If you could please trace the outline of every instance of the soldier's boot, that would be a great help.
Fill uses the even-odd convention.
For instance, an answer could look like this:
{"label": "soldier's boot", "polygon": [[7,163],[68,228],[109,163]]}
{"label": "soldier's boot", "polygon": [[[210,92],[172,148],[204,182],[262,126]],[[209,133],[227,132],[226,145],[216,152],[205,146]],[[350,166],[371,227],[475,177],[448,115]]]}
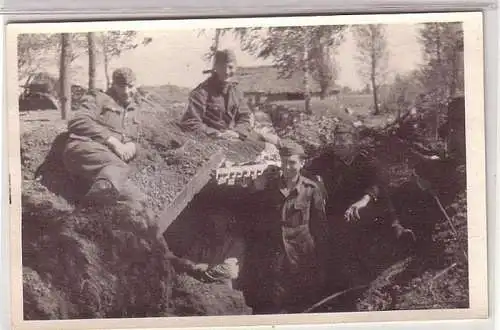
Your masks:
{"label": "soldier's boot", "polygon": [[100,178],[95,181],[92,185],[88,191],[84,196],[81,205],[82,207],[95,206],[100,206],[105,205],[112,204],[116,202],[119,195],[117,190],[114,185],[110,181],[106,179]]}

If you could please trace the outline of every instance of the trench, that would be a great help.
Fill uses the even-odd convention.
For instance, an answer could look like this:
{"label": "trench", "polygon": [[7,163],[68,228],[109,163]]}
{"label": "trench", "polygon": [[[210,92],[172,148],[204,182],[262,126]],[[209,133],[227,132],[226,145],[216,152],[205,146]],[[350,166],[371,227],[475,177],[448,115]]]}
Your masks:
{"label": "trench", "polygon": [[[360,303],[367,300],[368,293],[375,288],[388,290],[395,285],[404,285],[413,279],[420,276],[429,269],[441,269],[446,267],[447,261],[444,251],[446,247],[441,241],[433,239],[437,224],[444,223],[445,219],[430,195],[420,190],[414,181],[408,180],[389,190],[402,225],[412,229],[419,240],[413,245],[397,239],[389,223],[383,219],[356,224],[346,224],[337,214],[328,214],[328,221],[335,230],[335,242],[331,247],[331,258],[327,267],[331,269],[328,290],[316,296],[315,303],[335,293],[346,289],[365,286],[346,293],[316,309],[315,312],[351,312],[360,310]],[[235,217],[242,226],[248,246],[258,246],[266,243],[263,239],[248,234],[253,224],[252,216],[256,207],[249,201],[250,197],[246,189],[236,186],[232,187],[220,186],[212,183],[204,187],[193,199],[167,230],[164,235],[168,245],[172,252],[178,256],[184,256],[205,228],[208,212],[219,210],[221,206]],[[248,299],[247,304],[255,310],[260,310],[259,301],[252,301],[260,287],[248,285],[240,289]],[[245,257],[245,269],[257,269],[266,267],[264,259],[249,255],[247,250]],[[449,204],[457,192],[449,190],[444,196],[443,202]],[[390,273],[388,284],[380,279],[386,272]],[[385,309],[390,309],[396,298],[392,297],[393,302],[387,302]],[[403,260],[410,260],[402,266]],[[249,276],[243,271],[241,276]]]}

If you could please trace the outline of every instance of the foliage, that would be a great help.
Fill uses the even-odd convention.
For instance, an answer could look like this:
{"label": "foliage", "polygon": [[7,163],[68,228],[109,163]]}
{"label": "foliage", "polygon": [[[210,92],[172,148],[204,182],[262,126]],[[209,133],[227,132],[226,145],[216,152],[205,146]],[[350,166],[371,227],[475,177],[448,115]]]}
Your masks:
{"label": "foliage", "polygon": [[447,102],[454,96],[456,92],[463,91],[464,84],[463,69],[464,71],[463,54],[463,31],[460,23],[427,23],[422,25],[420,31],[419,40],[422,46],[423,55],[425,62],[420,71],[419,79],[423,89],[421,101],[417,108],[429,121],[433,122],[434,136],[436,140],[438,137],[438,129],[446,114]]}
{"label": "foliage", "polygon": [[[31,75],[50,65],[59,65],[60,61],[61,39],[60,34],[42,34],[19,34],[17,47],[18,55],[18,65],[19,79],[22,81]],[[118,57],[125,51],[137,48],[140,45],[148,45],[153,39],[146,36],[143,40],[137,41],[137,31],[106,31],[98,34],[96,51],[109,63],[112,59]],[[89,54],[87,33],[71,33],[71,50],[69,54],[69,59],[72,64],[80,56],[88,56]]]}
{"label": "foliage", "polygon": [[356,57],[359,63],[358,73],[366,83],[370,82],[374,98],[375,115],[379,113],[378,93],[377,89],[386,79],[388,60],[388,49],[385,31],[385,26],[381,24],[370,24],[368,25],[363,25],[353,26],[353,34],[356,40],[356,46],[359,53]]}
{"label": "foliage", "polygon": [[149,44],[153,39],[149,37],[144,38],[139,44],[137,41],[137,31],[108,31],[100,33],[98,40],[100,51],[104,60],[104,67],[107,86],[110,86],[110,78],[109,65],[112,59],[120,56],[124,52],[137,48],[141,44],[145,46]]}
{"label": "foliage", "polygon": [[54,51],[57,47],[58,39],[60,38],[58,34],[21,34],[18,36],[17,51],[18,55],[17,60],[19,80],[23,81],[27,78],[41,69],[45,65],[53,60],[53,57],[49,56],[50,51]]}
{"label": "foliage", "polygon": [[395,113],[399,116],[414,107],[419,95],[423,92],[424,88],[421,83],[420,78],[420,73],[417,69],[406,74],[397,74],[394,80],[391,84],[382,86],[380,89],[380,102],[384,111],[391,113]]}
{"label": "foliage", "polygon": [[307,69],[311,72],[313,78],[319,83],[322,88],[322,94],[326,93],[336,80],[337,72],[334,62],[335,48],[339,46],[344,39],[345,26],[324,26],[307,26],[285,27],[277,27],[269,28],[267,35],[263,40],[262,47],[256,54],[260,57],[265,58],[271,57],[275,65],[283,77],[287,77],[295,71]]}
{"label": "foliage", "polygon": [[242,50],[259,58],[271,58],[274,65],[279,71],[280,78],[289,78],[294,72],[305,71],[311,74],[311,78],[317,81],[321,87],[323,97],[334,84],[338,71],[336,67],[334,57],[336,49],[344,39],[344,32],[347,26],[323,25],[321,26],[301,26],[260,28],[262,27],[216,29],[214,43],[209,52],[204,55],[205,59],[210,60],[218,46],[218,39],[225,34],[232,32],[233,36],[238,39]]}
{"label": "foliage", "polygon": [[463,31],[459,23],[425,23],[420,30],[419,42],[422,44],[424,59],[426,63],[422,70],[422,84],[427,87],[425,91],[429,96],[435,105],[441,104],[445,104],[450,97],[458,90],[463,90],[463,66],[464,64],[459,55],[463,48]]}

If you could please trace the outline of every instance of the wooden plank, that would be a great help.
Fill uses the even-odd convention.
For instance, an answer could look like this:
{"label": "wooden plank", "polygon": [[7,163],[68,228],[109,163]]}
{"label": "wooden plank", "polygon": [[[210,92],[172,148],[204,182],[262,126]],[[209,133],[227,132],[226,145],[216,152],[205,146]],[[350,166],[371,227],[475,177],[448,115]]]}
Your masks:
{"label": "wooden plank", "polygon": [[161,237],[171,224],[180,214],[195,196],[212,178],[211,173],[225,158],[223,152],[218,152],[213,154],[204,166],[199,169],[196,174],[176,197],[161,213],[157,219],[158,231],[158,237]]}

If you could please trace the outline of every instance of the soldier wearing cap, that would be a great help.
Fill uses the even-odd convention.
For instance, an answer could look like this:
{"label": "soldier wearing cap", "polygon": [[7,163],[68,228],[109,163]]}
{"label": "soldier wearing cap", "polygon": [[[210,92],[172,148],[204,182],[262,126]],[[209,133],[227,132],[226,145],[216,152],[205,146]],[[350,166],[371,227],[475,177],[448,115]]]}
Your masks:
{"label": "soldier wearing cap", "polygon": [[68,122],[68,129],[69,137],[63,155],[63,159],[66,169],[73,177],[82,181],[90,187],[85,197],[85,201],[89,203],[119,201],[127,202],[134,206],[141,206],[146,197],[140,190],[131,183],[128,177],[130,171],[129,162],[137,155],[137,141],[139,130],[139,110],[134,98],[136,78],[134,72],[128,68],[119,68],[112,73],[112,84],[106,92],[91,90],[84,98],[79,108]]}
{"label": "soldier wearing cap", "polygon": [[281,172],[264,175],[257,179],[253,188],[256,196],[252,208],[256,211],[250,241],[254,240],[260,243],[250,245],[250,256],[263,266],[257,268],[251,278],[254,284],[248,284],[251,288],[258,289],[257,296],[248,299],[258,313],[271,313],[302,310],[314,303],[322,289],[323,277],[323,263],[322,258],[328,227],[326,223],[325,204],[325,196],[316,182],[300,174],[305,162],[305,152],[301,145],[291,141],[280,141],[279,148],[282,163]]}
{"label": "soldier wearing cap", "polygon": [[202,132],[210,136],[229,139],[245,138],[249,134],[251,118],[251,113],[244,99],[243,95],[233,80],[236,67],[236,58],[233,51],[225,49],[215,52],[214,64],[211,76],[196,87],[190,94],[187,109],[181,121],[182,126],[185,130]]}

